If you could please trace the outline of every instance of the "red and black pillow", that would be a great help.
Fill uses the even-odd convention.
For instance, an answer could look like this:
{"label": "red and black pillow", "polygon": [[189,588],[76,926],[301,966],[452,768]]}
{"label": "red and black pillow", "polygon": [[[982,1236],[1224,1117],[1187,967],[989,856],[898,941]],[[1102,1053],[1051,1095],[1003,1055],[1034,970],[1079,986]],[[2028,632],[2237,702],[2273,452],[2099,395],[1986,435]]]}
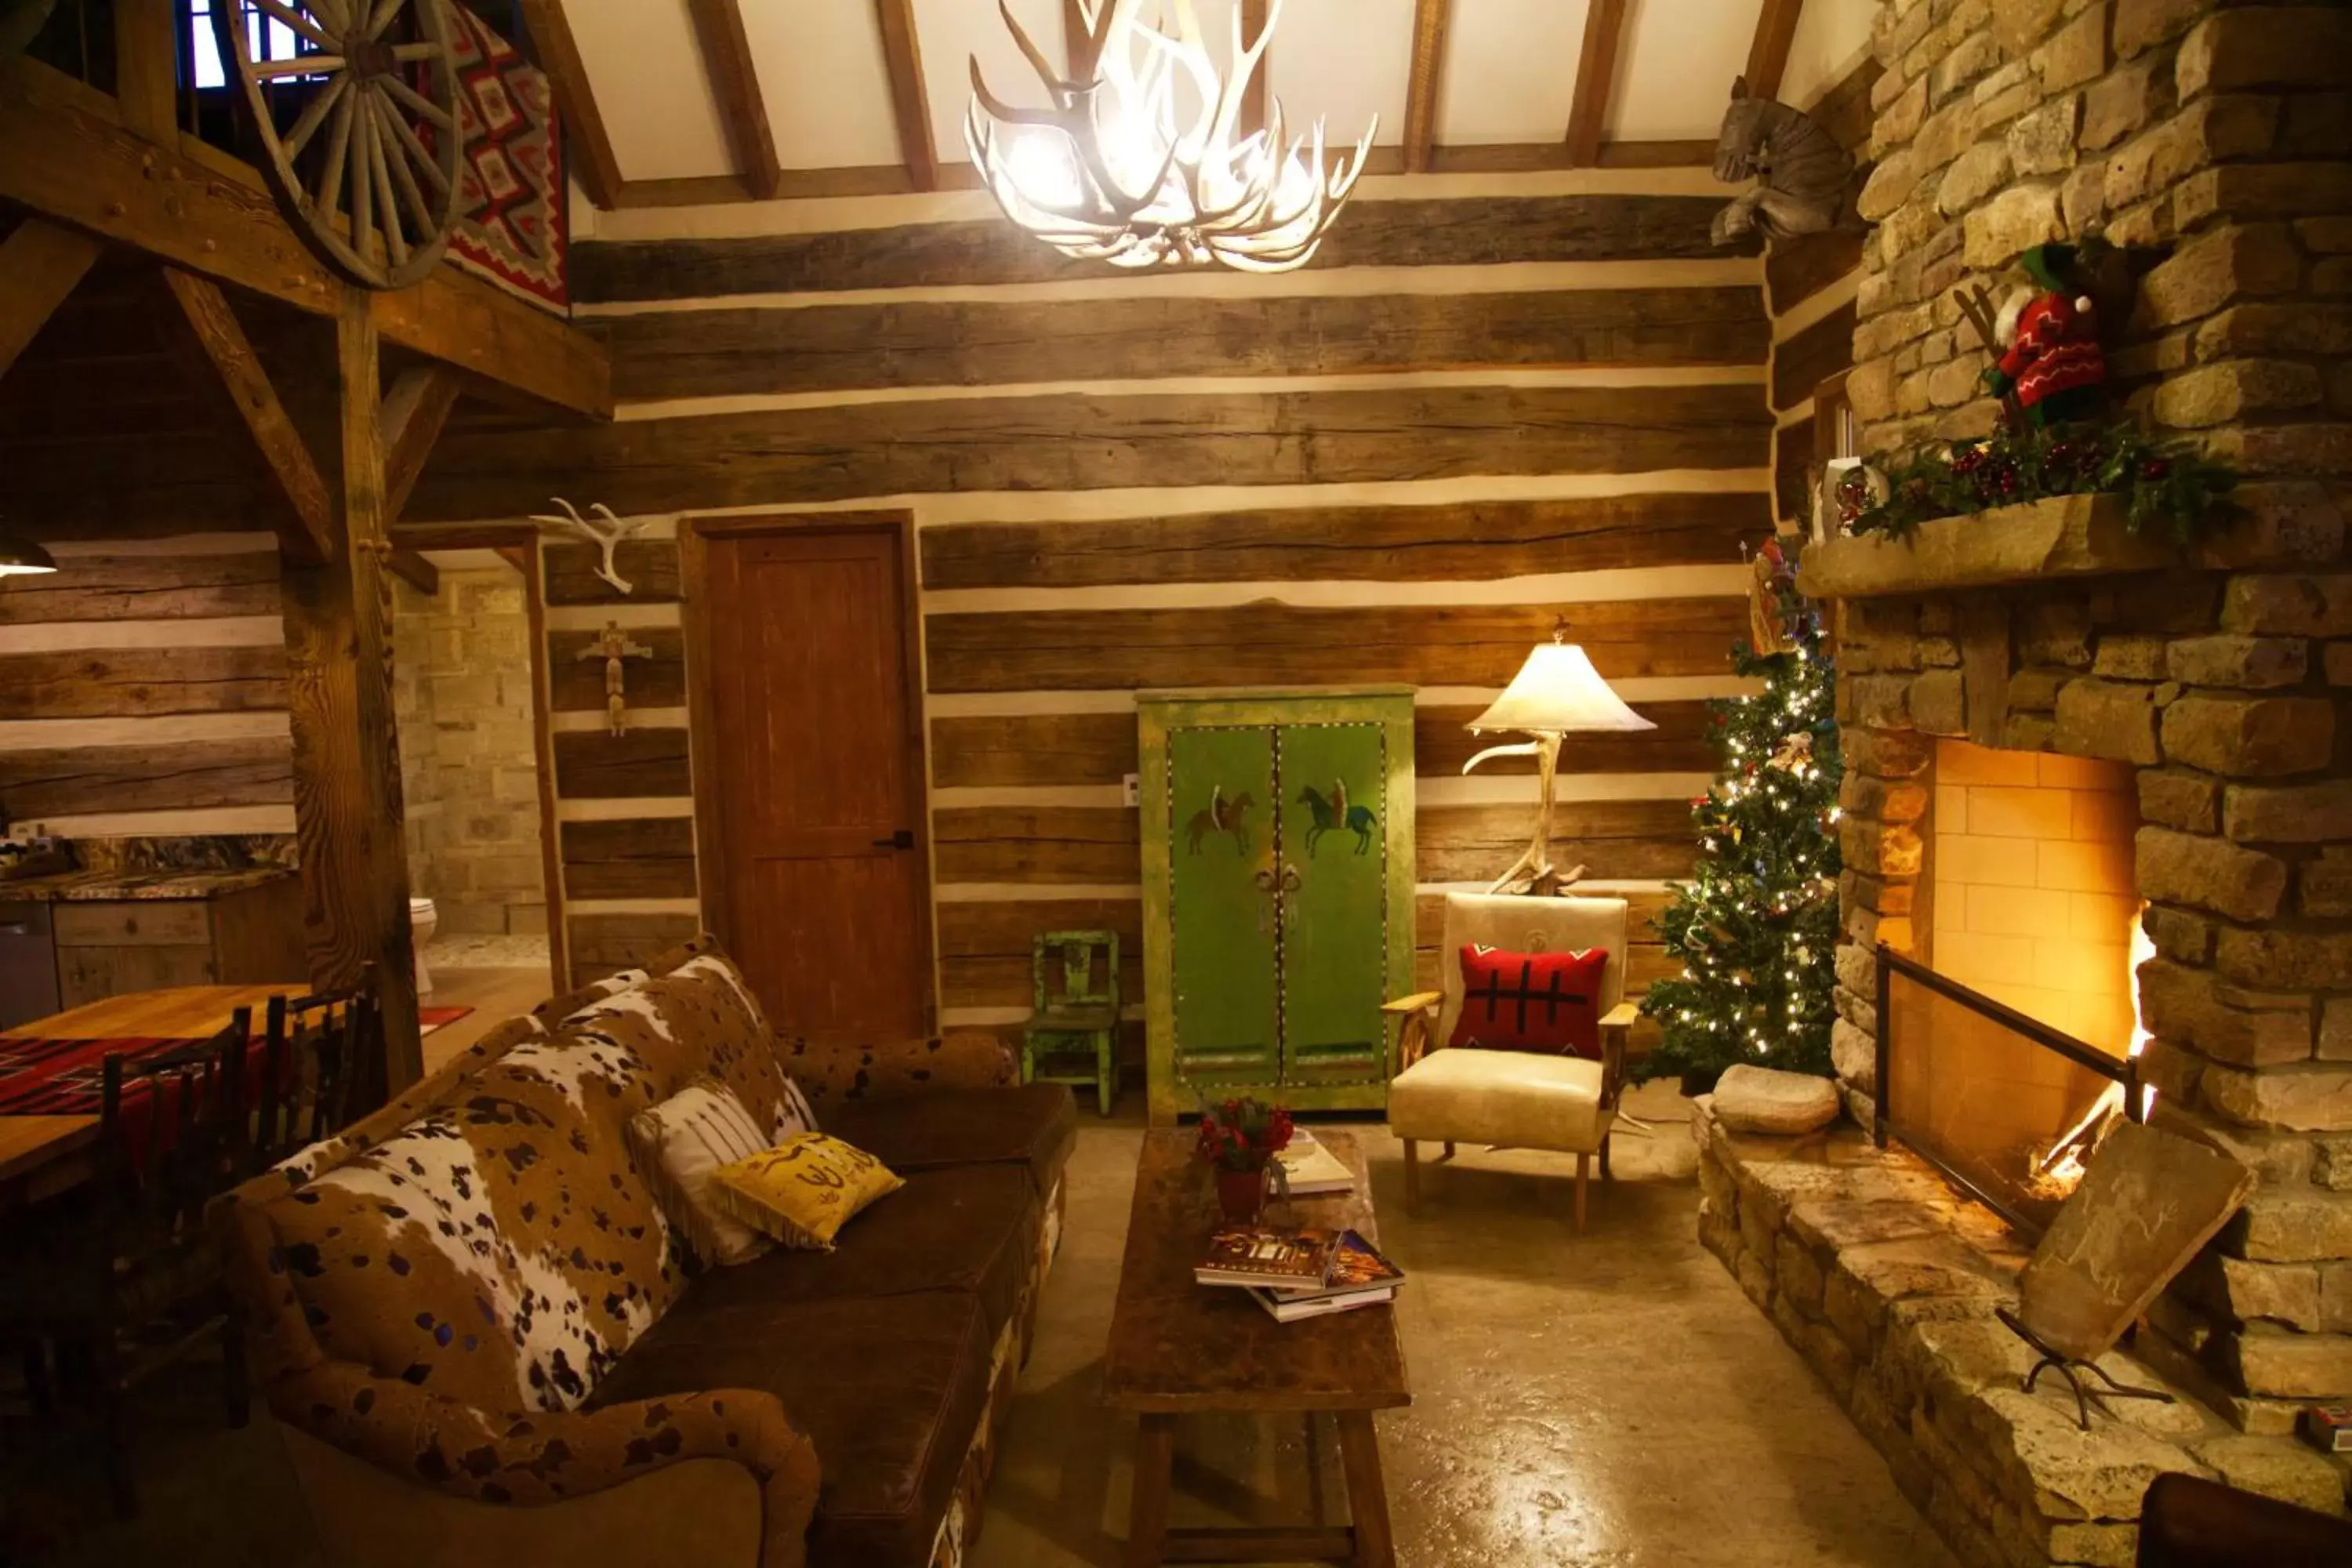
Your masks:
{"label": "red and black pillow", "polygon": [[1463,1007],[1448,1043],[1449,1047],[1600,1058],[1601,987],[1609,955],[1607,949],[1529,953],[1465,943],[1459,952],[1463,983]]}

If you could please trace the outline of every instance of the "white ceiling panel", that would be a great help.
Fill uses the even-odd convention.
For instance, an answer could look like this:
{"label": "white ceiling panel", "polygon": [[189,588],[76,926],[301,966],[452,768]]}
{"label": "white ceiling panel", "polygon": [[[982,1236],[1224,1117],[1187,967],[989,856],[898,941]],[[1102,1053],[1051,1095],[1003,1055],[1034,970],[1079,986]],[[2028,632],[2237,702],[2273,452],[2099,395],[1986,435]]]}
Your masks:
{"label": "white ceiling panel", "polygon": [[1745,68],[1763,0],[1632,0],[1607,125],[1608,139],[1621,141],[1711,140],[1718,133],[1732,84]]}
{"label": "white ceiling panel", "polygon": [[[1047,98],[1034,70],[1017,47],[993,0],[913,0],[916,31],[938,157],[942,163],[969,163],[963,127],[971,92],[970,61],[976,58],[992,91],[1009,104],[1024,108],[1046,106]],[[1058,70],[1067,62],[1060,0],[1010,0],[1010,9],[1034,44]],[[849,0],[825,0],[846,6]]]}
{"label": "white ceiling panel", "polygon": [[646,180],[725,174],[733,166],[685,0],[563,0],[563,12],[574,36],[596,104],[625,180]]}
{"label": "white ceiling panel", "polygon": [[1439,145],[1553,142],[1565,139],[1590,0],[1556,0],[1534,6],[1471,0],[1454,8],[1446,35],[1435,137]]}
{"label": "white ceiling panel", "polygon": [[1809,106],[1837,80],[1844,69],[1868,45],[1878,0],[1808,0],[1801,9],[1780,97],[1782,101],[1801,107]]}
{"label": "white ceiling panel", "polygon": [[833,0],[821,4],[795,4],[791,0],[751,0],[740,8],[781,164],[787,168],[830,168],[898,164],[900,155],[879,25],[874,6]]}
{"label": "white ceiling panel", "polygon": [[1354,144],[1375,115],[1380,119],[1375,143],[1392,146],[1402,142],[1411,69],[1413,0],[1283,0],[1270,56],[1272,93],[1281,100],[1291,136],[1307,133],[1318,117],[1324,121],[1328,143]]}

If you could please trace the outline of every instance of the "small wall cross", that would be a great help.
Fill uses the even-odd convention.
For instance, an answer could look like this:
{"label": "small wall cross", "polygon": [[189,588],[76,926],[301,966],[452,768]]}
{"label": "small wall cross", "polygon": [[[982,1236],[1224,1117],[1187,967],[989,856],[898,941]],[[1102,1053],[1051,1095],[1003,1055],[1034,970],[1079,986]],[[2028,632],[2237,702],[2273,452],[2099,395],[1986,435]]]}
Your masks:
{"label": "small wall cross", "polygon": [[575,656],[582,660],[602,658],[605,664],[605,689],[610,732],[616,736],[625,733],[625,658],[651,658],[654,650],[631,641],[616,622],[609,622],[598,640]]}

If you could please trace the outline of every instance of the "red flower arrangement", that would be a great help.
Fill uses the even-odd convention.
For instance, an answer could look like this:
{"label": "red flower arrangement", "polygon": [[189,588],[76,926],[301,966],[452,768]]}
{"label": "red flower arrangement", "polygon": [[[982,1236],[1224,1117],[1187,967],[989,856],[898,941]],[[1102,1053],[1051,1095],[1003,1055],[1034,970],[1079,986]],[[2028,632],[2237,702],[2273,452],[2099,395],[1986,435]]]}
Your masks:
{"label": "red flower arrangement", "polygon": [[1252,1097],[1227,1100],[1219,1105],[1203,1104],[1199,1131],[1199,1150],[1203,1160],[1222,1170],[1244,1172],[1260,1171],[1292,1140],[1293,1121],[1290,1110],[1279,1105],[1270,1106]]}

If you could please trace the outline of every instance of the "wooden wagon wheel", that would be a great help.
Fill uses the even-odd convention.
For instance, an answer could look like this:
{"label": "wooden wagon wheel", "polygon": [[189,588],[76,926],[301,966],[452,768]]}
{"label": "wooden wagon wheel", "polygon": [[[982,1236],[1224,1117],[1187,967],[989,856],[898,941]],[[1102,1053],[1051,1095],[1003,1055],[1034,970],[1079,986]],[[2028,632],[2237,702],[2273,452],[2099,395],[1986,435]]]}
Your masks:
{"label": "wooden wagon wheel", "polygon": [[[241,102],[267,155],[263,172],[282,209],[313,251],[350,281],[377,290],[415,284],[436,264],[459,216],[461,138],[456,104],[457,77],[442,0],[216,0],[212,12],[222,57],[242,84]],[[291,59],[256,59],[253,46],[258,22],[292,29],[303,52]]]}

